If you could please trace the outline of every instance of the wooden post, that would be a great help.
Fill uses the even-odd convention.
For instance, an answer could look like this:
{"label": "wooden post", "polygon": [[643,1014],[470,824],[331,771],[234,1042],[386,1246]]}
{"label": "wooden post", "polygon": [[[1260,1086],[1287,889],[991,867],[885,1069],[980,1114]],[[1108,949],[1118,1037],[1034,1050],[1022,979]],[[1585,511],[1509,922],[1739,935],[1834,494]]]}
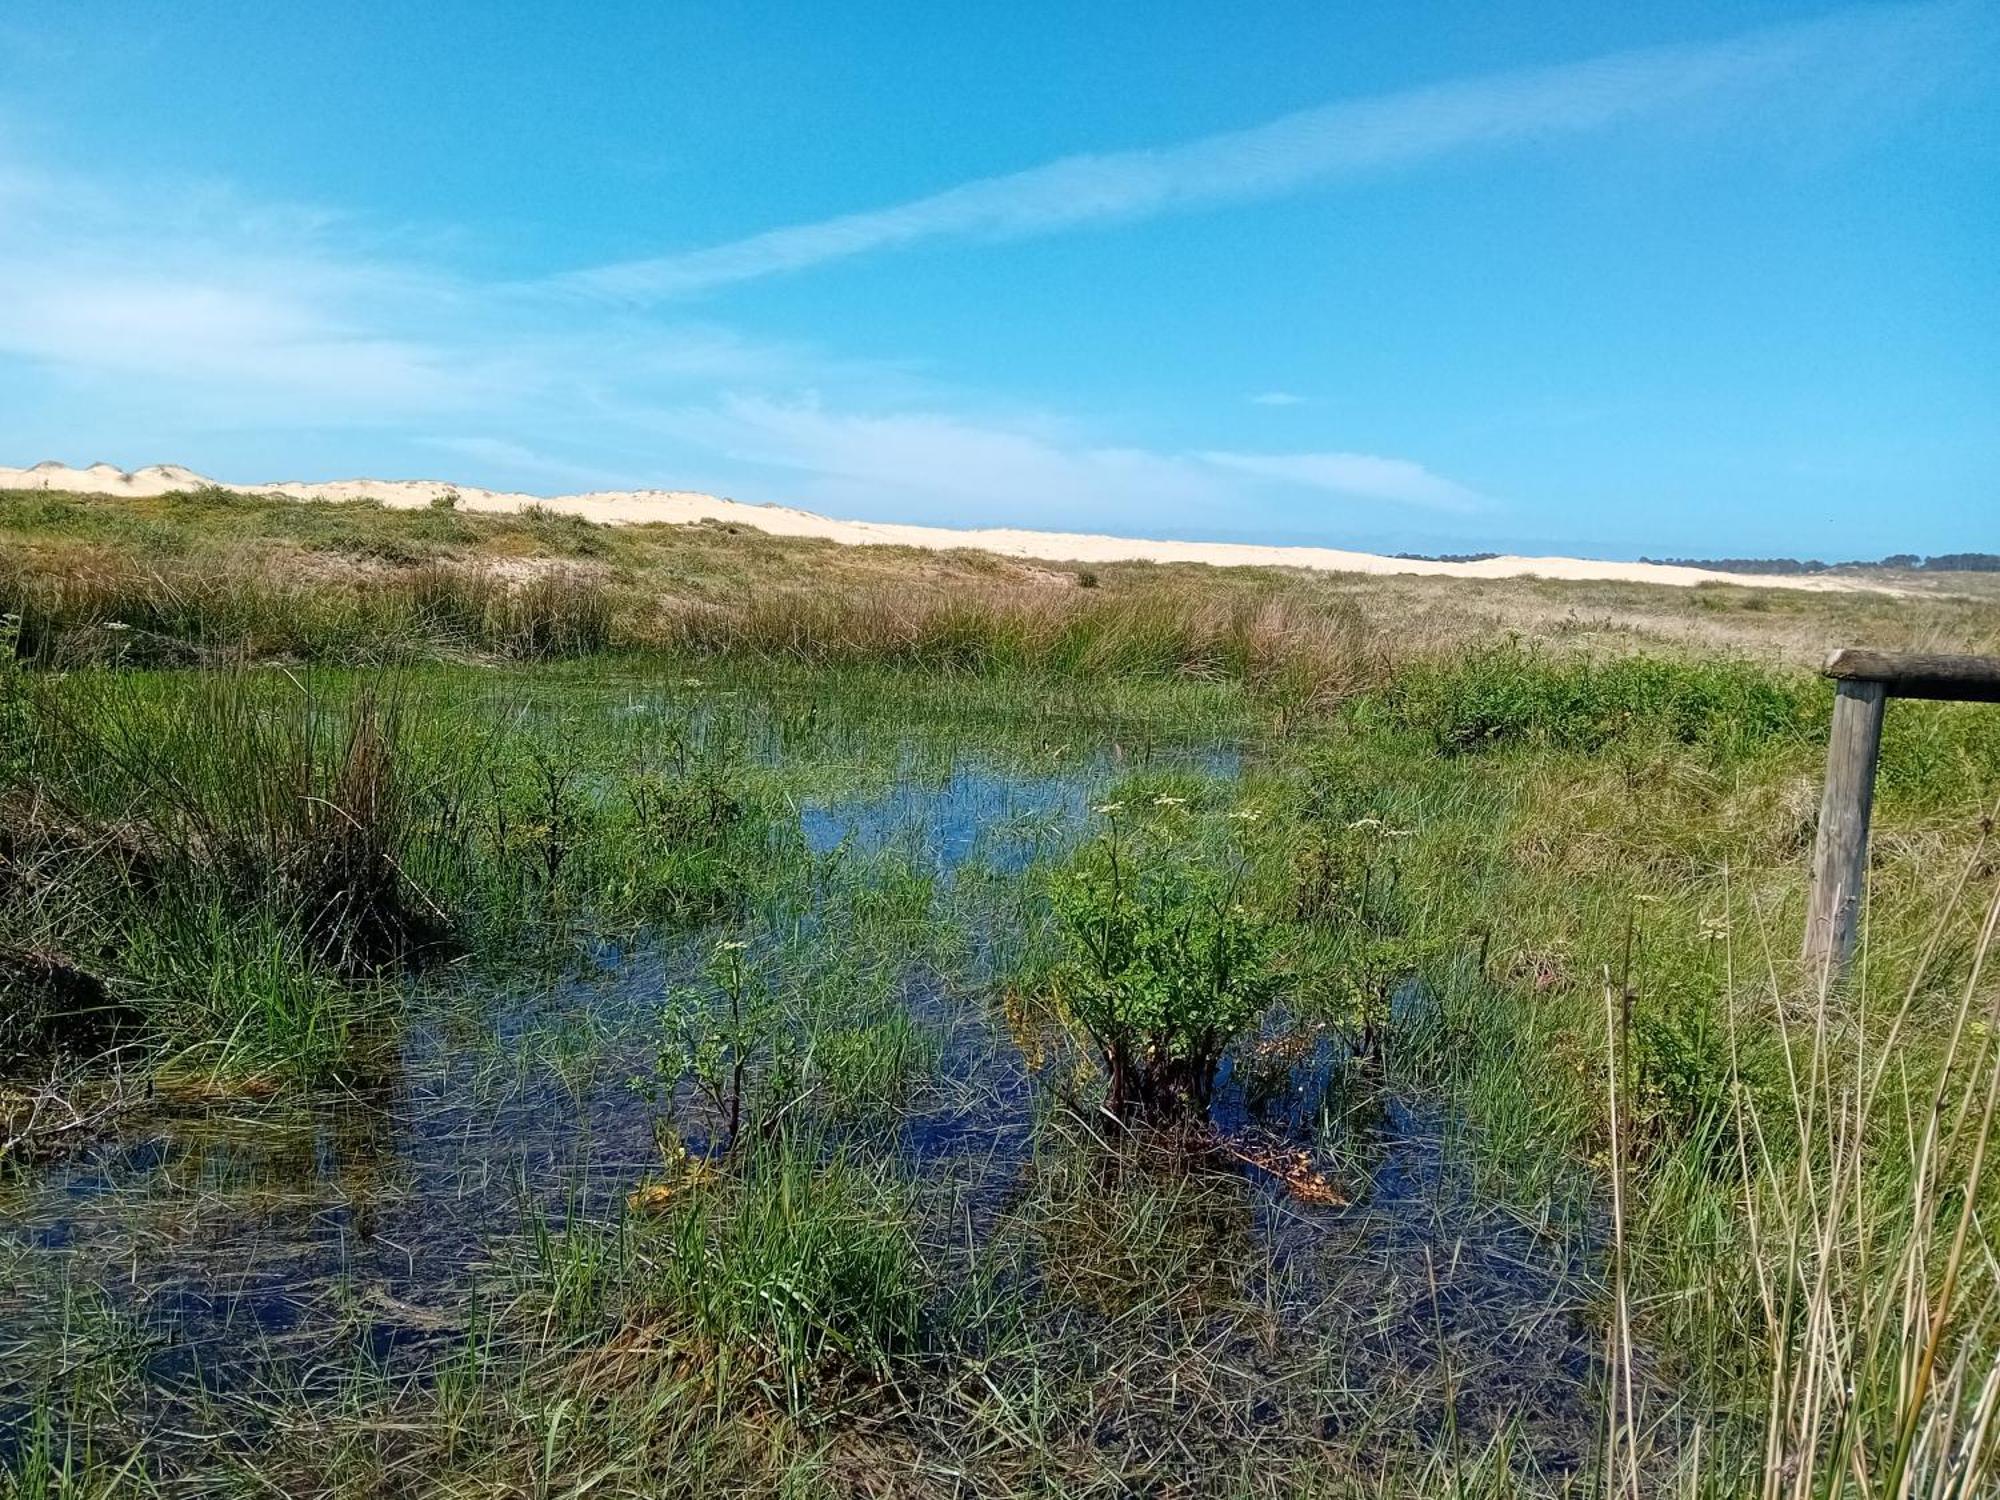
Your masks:
{"label": "wooden post", "polygon": [[1837,683],[1823,799],[1814,852],[1803,956],[1809,967],[1843,967],[1852,951],[1865,885],[1868,831],[1885,702],[1889,696],[2000,703],[2000,658],[1963,655],[1890,653],[1864,649],[1834,651],[1822,671]]}
{"label": "wooden post", "polygon": [[1824,792],[1813,857],[1803,956],[1810,969],[1843,967],[1852,953],[1865,886],[1868,833],[1885,704],[1889,696],[2000,703],[2000,658],[1959,655],[1885,653],[1860,648],[1834,651],[1822,671],[1837,683]]}
{"label": "wooden post", "polygon": [[1810,969],[1844,966],[1853,948],[1866,875],[1869,820],[1888,688],[1880,680],[1844,679],[1837,682],[1821,812],[1815,841],[1803,957]]}

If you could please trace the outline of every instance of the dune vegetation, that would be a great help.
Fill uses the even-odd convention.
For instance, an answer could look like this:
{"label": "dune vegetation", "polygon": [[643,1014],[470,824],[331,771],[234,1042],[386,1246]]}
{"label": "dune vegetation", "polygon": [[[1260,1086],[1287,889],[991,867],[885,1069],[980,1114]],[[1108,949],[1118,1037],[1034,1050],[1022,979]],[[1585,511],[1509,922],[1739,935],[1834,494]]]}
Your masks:
{"label": "dune vegetation", "polygon": [[1871,595],[1297,575],[1128,564],[1094,570],[776,539],[714,526],[605,528],[558,517],[303,504],[210,491],[129,501],[19,492],[0,502],[0,1495],[684,1495],[1981,1496],[2000,1482],[2000,1263],[1990,1236],[1999,1091],[2000,710],[1898,702],[1887,719],[1863,951],[1844,977],[1796,958],[1831,693],[1811,668],[1831,645],[2000,651],[1996,596],[1975,576]]}

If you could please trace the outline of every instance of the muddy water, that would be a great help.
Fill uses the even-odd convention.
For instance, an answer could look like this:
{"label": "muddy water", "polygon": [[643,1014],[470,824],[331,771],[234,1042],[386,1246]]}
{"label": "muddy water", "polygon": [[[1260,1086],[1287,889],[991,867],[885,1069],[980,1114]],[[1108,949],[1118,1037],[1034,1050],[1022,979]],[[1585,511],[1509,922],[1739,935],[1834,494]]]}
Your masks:
{"label": "muddy water", "polygon": [[[615,1219],[626,1194],[657,1163],[656,1106],[632,1086],[654,1063],[656,1005],[669,986],[693,973],[715,936],[701,933],[675,944],[598,952],[580,973],[426,988],[396,1038],[342,1087],[304,1102],[225,1101],[142,1114],[113,1136],[0,1195],[0,1356],[51,1336],[68,1313],[53,1291],[64,1283],[96,1293],[135,1332],[135,1353],[163,1394],[253,1386],[280,1369],[291,1386],[332,1380],[364,1354],[393,1370],[418,1370],[462,1337],[527,1224]],[[1410,1407],[1415,1428],[1525,1426],[1527,1449],[1541,1467],[1567,1467],[1589,1438],[1597,1340],[1584,1311],[1601,1256],[1590,1225],[1531,1225],[1480,1197],[1453,1153],[1451,1121],[1423,1104],[1372,1091],[1356,1106],[1351,1064],[1335,1033],[1275,1025],[1230,1062],[1214,1104],[1216,1133],[1238,1153],[1201,1161],[1223,1213],[1234,1295],[1259,1301],[1307,1340],[1341,1351],[1308,1415],[1328,1438],[1385,1386],[1430,1392]],[[959,973],[912,969],[899,998],[937,1043],[937,1062],[902,1114],[860,1142],[942,1195],[942,1217],[998,1234],[1055,1190],[1036,1136],[1050,1092],[997,1014],[991,988],[1005,944],[976,946]],[[1073,843],[1122,766],[1109,754],[1065,773],[1021,774],[969,757],[889,780],[880,791],[804,802],[800,832],[815,855],[907,858],[947,888],[970,873],[1012,878]],[[1228,778],[1236,761],[1222,751],[1192,758],[1187,768]],[[1327,1191],[1301,1194],[1282,1166],[1301,1164]],[[1038,1289],[1063,1296],[1060,1275],[1036,1271]],[[0,1390],[0,1419],[18,1412],[18,1391]],[[1228,1346],[1247,1370],[1268,1355]],[[1297,1381],[1297,1364],[1270,1373]]]}

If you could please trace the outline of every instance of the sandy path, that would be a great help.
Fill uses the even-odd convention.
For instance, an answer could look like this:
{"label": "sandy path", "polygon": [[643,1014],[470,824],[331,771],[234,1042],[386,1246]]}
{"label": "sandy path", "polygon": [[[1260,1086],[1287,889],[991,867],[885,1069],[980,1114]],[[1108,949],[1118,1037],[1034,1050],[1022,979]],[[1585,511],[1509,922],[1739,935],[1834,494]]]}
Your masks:
{"label": "sandy path", "polygon": [[[441,481],[385,481],[361,479],[318,483],[289,482],[229,486],[244,491],[319,501],[372,500],[391,507],[423,507],[444,490],[455,489],[466,509],[508,512],[533,504],[607,524],[686,523],[709,519],[781,535],[825,539],[848,545],[893,545],[934,550],[969,548],[1015,557],[1079,563],[1133,561],[1190,562],[1224,566],[1269,566],[1364,574],[1409,574],[1487,579],[1526,576],[1684,586],[1714,582],[1820,591],[1895,590],[1850,577],[1746,575],[1688,567],[1557,557],[1504,556],[1478,562],[1452,563],[1394,558],[1333,548],[1133,539],[1089,534],[1005,529],[966,529],[842,520],[776,505],[751,505],[693,491],[618,491],[547,497],[450,485]],[[0,489],[53,489],[121,496],[156,496],[213,482],[181,466],[159,465],[126,472],[104,463],[78,469],[48,461],[25,469],[0,466]]]}

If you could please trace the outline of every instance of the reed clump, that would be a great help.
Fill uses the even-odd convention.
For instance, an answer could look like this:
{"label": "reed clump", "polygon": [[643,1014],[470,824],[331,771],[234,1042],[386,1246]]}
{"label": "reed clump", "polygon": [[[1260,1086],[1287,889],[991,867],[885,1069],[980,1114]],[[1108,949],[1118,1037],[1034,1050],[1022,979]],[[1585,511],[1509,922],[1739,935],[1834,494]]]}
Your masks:
{"label": "reed clump", "polygon": [[514,568],[450,562],[425,562],[405,567],[324,568],[299,558],[263,558],[232,554],[138,560],[101,549],[0,557],[0,612],[18,617],[17,656],[28,664],[46,667],[203,665],[269,660],[358,664],[427,659],[545,660],[596,654],[613,648],[616,608],[610,584],[599,574],[568,565]]}
{"label": "reed clump", "polygon": [[222,676],[197,678],[172,697],[128,692],[116,677],[95,678],[38,694],[35,811],[15,837],[118,855],[119,878],[162,902],[196,889],[213,889],[240,906],[262,906],[280,914],[337,967],[371,967],[403,958],[445,937],[443,916],[406,874],[419,827],[398,702],[369,691],[336,701],[307,683]]}
{"label": "reed clump", "polygon": [[[1974,912],[1971,959],[1945,1015],[1924,1015],[1937,997],[1933,974],[1922,971],[1876,1010],[1865,974],[1852,989],[1821,980],[1800,996],[1766,965],[1767,1006],[1727,1001],[1721,1047],[1730,1058],[1754,1042],[1781,1052],[1783,1088],[1729,1088],[1707,1128],[1634,1158],[1621,1126],[1630,1108],[1616,994],[1604,987],[1607,1160],[1614,1217],[1612,1364],[1606,1434],[1608,1493],[1819,1498],[1885,1494],[1947,1500],[1987,1493],[2000,1478],[2000,1289],[1986,1222],[1995,1199],[1990,1158],[2000,1114],[2000,995],[1986,967],[2000,920],[2000,892]],[[1639,1374],[1657,1317],[1647,1306],[1707,1313],[1690,1342],[1708,1349],[1694,1391],[1755,1415],[1718,1417],[1665,1404]],[[1927,943],[1932,954],[1952,939],[1963,914],[1948,909]],[[1707,1254],[1693,1254],[1685,1241],[1690,1220],[1714,1234]],[[1693,1160],[1717,1136],[1727,1144],[1727,1162]],[[1696,1206],[1713,1193],[1727,1204],[1727,1218]]]}
{"label": "reed clump", "polygon": [[[427,830],[418,814],[396,703],[368,694],[337,704],[289,681],[251,682],[224,675],[191,680],[172,698],[136,690],[116,675],[31,685],[22,785],[0,799],[0,842],[8,850],[0,910],[39,956],[43,976],[59,963],[71,994],[85,989],[104,998],[96,1011],[121,1017],[120,1040],[149,1040],[184,1049],[200,1067],[277,1066],[307,1077],[334,1063],[370,1016],[393,1006],[393,989],[378,972],[446,946],[453,936],[451,919],[407,871]],[[17,997],[30,987],[18,977],[6,987]],[[85,1049],[99,1044],[79,1031],[71,1039]]]}
{"label": "reed clump", "polygon": [[1235,680],[1295,699],[1331,703],[1381,679],[1386,653],[1353,608],[1306,609],[1271,598],[1221,601],[1157,591],[1124,596],[1057,590],[959,588],[760,594],[733,604],[683,606],[663,611],[652,639],[667,649],[699,655],[760,657],[826,667],[872,662],[948,675],[1017,671],[1089,678]]}

